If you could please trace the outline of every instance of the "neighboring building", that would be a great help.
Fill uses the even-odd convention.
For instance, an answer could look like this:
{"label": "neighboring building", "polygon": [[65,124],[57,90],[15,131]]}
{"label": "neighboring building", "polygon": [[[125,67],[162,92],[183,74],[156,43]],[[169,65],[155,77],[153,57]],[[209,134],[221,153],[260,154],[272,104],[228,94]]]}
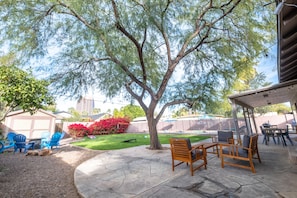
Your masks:
{"label": "neighboring building", "polygon": [[100,120],[112,117],[112,115],[108,113],[98,113],[100,114],[90,115],[89,117],[90,121],[100,121]]}
{"label": "neighboring building", "polygon": [[17,111],[11,112],[6,116],[3,129],[4,133],[3,135],[6,136],[7,133],[11,131],[15,132],[19,134],[23,134],[28,138],[40,138],[42,132],[50,132],[52,135],[55,131],[55,126],[56,116],[50,112],[48,112],[44,110],[38,110],[35,114],[31,115],[30,114],[29,112],[24,112],[21,110]]}
{"label": "neighboring building", "polygon": [[53,113],[56,115],[57,119],[61,119],[59,120],[70,118],[73,116],[71,114],[65,111],[61,111]]}
{"label": "neighboring building", "polygon": [[79,100],[78,100],[76,108],[76,110],[82,114],[86,113],[88,115],[92,115],[95,105],[94,103],[94,99],[89,97],[84,97]]}
{"label": "neighboring building", "polygon": [[140,117],[138,117],[133,119],[133,122],[147,122],[147,118],[144,116]]}

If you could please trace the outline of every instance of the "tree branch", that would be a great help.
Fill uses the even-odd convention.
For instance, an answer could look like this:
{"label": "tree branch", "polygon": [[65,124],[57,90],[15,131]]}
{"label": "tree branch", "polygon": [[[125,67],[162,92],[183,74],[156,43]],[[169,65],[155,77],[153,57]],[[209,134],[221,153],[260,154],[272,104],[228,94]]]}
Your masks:
{"label": "tree branch", "polygon": [[[196,28],[196,29],[192,35],[186,40],[179,53],[177,57],[178,59],[179,55],[184,58],[186,56],[198,48],[205,40],[207,38],[210,31],[214,26],[217,22],[224,18],[226,15],[230,14],[241,1],[242,0],[236,0],[232,6],[226,12],[223,8],[231,4],[234,0],[230,0],[230,1],[223,5],[218,8],[223,10],[223,14],[215,20],[210,23],[203,23],[203,26],[201,27],[198,26],[198,23],[197,23]],[[204,36],[200,41],[198,44],[191,48],[186,51],[185,50],[188,46],[188,45],[199,33],[202,29],[206,27],[207,26],[208,28],[207,32]],[[206,7],[202,14],[198,17],[197,22],[202,21],[203,17],[208,10],[215,7],[212,6],[212,1],[210,1],[209,5]]]}
{"label": "tree branch", "polygon": [[69,15],[73,16],[83,23],[84,24],[89,28],[93,30],[96,30],[96,28],[94,27],[89,23],[74,10],[69,6],[59,0],[58,1],[60,6],[61,5],[63,7],[67,8],[70,12],[71,13],[67,12],[62,12],[64,11],[58,12],[60,13]]}
{"label": "tree branch", "polygon": [[[112,0],[112,4],[114,12],[114,15],[116,20],[116,24],[115,24],[117,29],[121,31],[136,47],[138,54],[139,59],[142,70],[143,76],[143,82],[145,83],[147,80],[146,70],[144,61],[143,56],[143,47],[146,40],[146,38],[144,38],[142,45],[140,45],[138,41],[122,26],[120,22],[120,18],[116,4],[114,0]],[[146,37],[146,29],[145,31],[145,35]]]}
{"label": "tree branch", "polygon": [[167,108],[170,106],[176,105],[179,104],[189,104],[191,107],[192,105],[194,103],[187,99],[180,99],[178,100],[174,100],[165,104],[160,111],[156,118],[157,122],[159,121],[166,109]]}
{"label": "tree branch", "polygon": [[130,84],[132,83],[126,83],[125,85],[126,89],[131,95],[132,96],[136,99],[145,112],[149,109],[148,108],[145,104],[142,99],[142,96],[138,96],[138,95],[134,93],[130,87]]}

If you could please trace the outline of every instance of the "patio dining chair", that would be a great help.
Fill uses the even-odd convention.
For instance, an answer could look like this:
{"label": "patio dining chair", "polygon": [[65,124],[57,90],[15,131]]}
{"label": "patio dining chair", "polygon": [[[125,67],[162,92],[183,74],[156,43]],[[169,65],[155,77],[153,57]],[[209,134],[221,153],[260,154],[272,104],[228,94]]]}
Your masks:
{"label": "patio dining chair", "polygon": [[289,126],[287,125],[285,133],[282,135],[285,137],[289,140],[292,146],[295,144],[293,142],[289,135]]}
{"label": "patio dining chair", "polygon": [[[188,164],[186,165],[190,164],[190,169],[192,177],[194,175],[194,171],[200,169],[203,165],[206,170],[207,161],[206,158],[206,152],[202,145],[196,146],[191,146],[191,144],[190,139],[186,138],[170,138],[170,144],[172,159],[172,171],[174,171],[174,168],[179,165],[185,162]],[[202,162],[198,165],[194,167],[193,163],[198,161],[200,160]],[[177,164],[175,164],[175,160],[180,162]]]}
{"label": "patio dining chair", "polygon": [[[260,129],[263,136],[264,136],[263,141],[262,143],[266,143],[264,144],[268,145],[270,138],[271,137],[276,145],[275,134],[276,133],[274,133],[272,128],[266,127],[263,125],[264,126],[260,126]],[[278,136],[277,138],[279,138]]]}

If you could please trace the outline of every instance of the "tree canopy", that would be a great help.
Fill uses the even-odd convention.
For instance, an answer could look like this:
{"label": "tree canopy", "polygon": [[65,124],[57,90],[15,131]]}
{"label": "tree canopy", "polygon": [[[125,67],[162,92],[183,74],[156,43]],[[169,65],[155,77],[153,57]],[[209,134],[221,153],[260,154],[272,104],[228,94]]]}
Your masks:
{"label": "tree canopy", "polygon": [[115,109],[113,113],[114,116],[117,117],[124,117],[128,118],[132,121],[134,118],[141,117],[145,116],[145,112],[143,110],[140,106],[129,104],[131,105],[127,105],[123,107],[119,110]]}
{"label": "tree canopy", "polygon": [[260,55],[266,51],[267,46],[275,37],[275,18],[272,14],[272,8],[262,5],[267,1],[253,0],[199,0],[195,1],[173,0],[129,0],[123,1],[115,0],[86,1],[82,0],[70,1],[64,0],[0,1],[1,31],[2,42],[18,53],[20,59],[47,56],[51,63],[40,69],[47,72],[58,94],[80,97],[90,88],[96,89],[110,97],[123,94],[128,98],[137,101],[146,114],[151,138],[151,149],[157,149],[161,147],[158,139],[156,125],[167,107],[183,104],[195,109],[202,110],[206,108],[208,103],[216,101],[221,95],[222,91],[230,88],[239,71],[253,63]]}
{"label": "tree canopy", "polygon": [[233,93],[238,93],[249,90],[258,89],[258,88],[270,85],[272,83],[266,81],[266,75],[263,73],[258,73],[256,69],[253,64],[249,64],[249,66],[243,67],[240,71],[239,69],[237,75],[236,73],[237,78],[234,80],[233,84],[228,90],[224,90],[221,95],[221,98],[219,98],[215,101],[213,101],[209,102],[205,111],[208,113],[223,115],[226,117],[231,117],[232,115],[232,108],[230,103],[228,100],[228,95],[232,94]]}
{"label": "tree canopy", "polygon": [[47,87],[50,84],[44,80],[39,80],[35,79],[32,75],[25,72],[14,66],[0,66],[0,94],[1,114],[0,121],[3,121],[8,113],[14,110],[22,109],[22,110],[30,112],[32,114],[38,110],[44,108],[45,105],[53,105],[53,99],[48,90]]}

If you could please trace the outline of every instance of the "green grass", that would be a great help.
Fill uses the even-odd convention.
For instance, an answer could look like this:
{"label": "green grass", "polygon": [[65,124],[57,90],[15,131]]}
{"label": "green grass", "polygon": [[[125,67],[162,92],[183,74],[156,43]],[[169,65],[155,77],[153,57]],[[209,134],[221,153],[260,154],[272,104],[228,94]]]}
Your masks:
{"label": "green grass", "polygon": [[[126,148],[138,146],[143,145],[149,145],[150,143],[150,138],[148,134],[138,134],[124,133],[124,134],[102,135],[98,135],[95,139],[91,139],[87,137],[85,137],[80,141],[71,143],[74,145],[91,149],[96,150],[113,150]],[[169,144],[169,138],[174,137],[181,137],[190,138],[191,142],[192,143],[200,141],[209,138],[209,136],[202,136],[186,134],[158,134],[159,139],[162,145],[163,144]],[[122,142],[130,139],[136,139],[136,141],[128,142]]]}

